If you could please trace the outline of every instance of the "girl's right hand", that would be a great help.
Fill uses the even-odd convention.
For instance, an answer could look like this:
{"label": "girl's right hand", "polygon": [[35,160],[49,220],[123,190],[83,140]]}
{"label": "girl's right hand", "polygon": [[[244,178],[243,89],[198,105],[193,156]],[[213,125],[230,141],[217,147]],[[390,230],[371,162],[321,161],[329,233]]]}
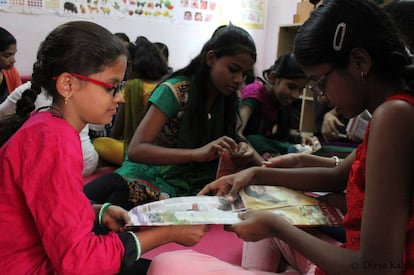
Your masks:
{"label": "girl's right hand", "polygon": [[238,149],[238,145],[232,138],[225,136],[223,136],[209,143],[202,147],[201,148],[195,149],[194,157],[194,161],[201,162],[207,162],[212,160],[217,159],[224,150],[235,151],[239,150]]}
{"label": "girl's right hand", "polygon": [[228,195],[235,198],[239,191],[241,189],[247,185],[252,184],[255,173],[255,169],[258,167],[251,167],[230,175],[224,176],[204,186],[204,188],[197,195],[207,195],[211,193],[218,196],[224,196]]}
{"label": "girl's right hand", "polygon": [[226,231],[235,232],[239,238],[247,242],[254,242],[270,237],[277,237],[277,232],[276,227],[283,226],[291,226],[287,219],[274,213],[270,211],[263,210],[259,211],[249,211],[238,214],[242,221],[236,224],[230,225],[226,225],[225,228]]}
{"label": "girl's right hand", "polygon": [[169,228],[171,238],[175,243],[186,246],[193,246],[198,243],[207,231],[209,231],[210,227],[209,225],[184,225],[180,226],[174,225]]}
{"label": "girl's right hand", "polygon": [[268,160],[262,162],[262,166],[266,167],[275,168],[294,168],[303,167],[302,158],[306,157],[305,154],[299,153],[291,153],[283,155],[282,155],[268,159]]}

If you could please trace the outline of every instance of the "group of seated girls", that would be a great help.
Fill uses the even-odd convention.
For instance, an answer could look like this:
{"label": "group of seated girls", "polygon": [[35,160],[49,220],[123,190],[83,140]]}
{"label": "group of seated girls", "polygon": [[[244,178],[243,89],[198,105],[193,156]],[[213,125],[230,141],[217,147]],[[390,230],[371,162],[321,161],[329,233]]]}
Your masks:
{"label": "group of seated girls", "polygon": [[[128,209],[139,204],[172,196],[194,195],[206,184],[215,179],[220,150],[226,149],[245,166],[262,165],[262,161],[274,155],[287,153],[289,147],[293,144],[312,143],[295,130],[294,120],[297,101],[307,83],[307,77],[297,64],[291,53],[282,56],[267,70],[263,72],[264,80],[257,78],[254,82],[244,86],[239,90],[244,80],[244,72],[232,82],[224,83],[223,77],[217,80],[211,76],[209,72],[194,72],[193,66],[201,57],[196,58],[185,68],[174,73],[167,80],[163,79],[164,74],[158,74],[148,86],[148,93],[137,85],[145,85],[150,77],[149,73],[156,74],[148,64],[143,71],[141,62],[150,62],[141,57],[145,53],[150,56],[148,46],[145,51],[132,59],[132,71],[140,72],[136,78],[127,81],[124,91],[125,102],[120,104],[112,134],[119,139],[103,137],[95,139],[94,144],[101,157],[119,167],[114,172],[101,176],[85,185],[84,190],[88,197],[94,201],[103,202],[109,201]],[[229,91],[222,91],[212,88],[227,85]],[[118,135],[120,126],[123,123],[123,132]],[[214,85],[204,85],[211,79]],[[144,45],[143,40],[138,45]],[[236,111],[240,112],[239,118]]]}
{"label": "group of seated girls", "polygon": [[[112,109],[121,101],[120,93],[127,64],[125,51],[108,31],[93,23],[69,22],[55,29],[42,44],[34,70],[32,83],[17,104],[16,119],[20,119],[17,132],[7,136],[0,150],[1,194],[0,209],[16,232],[8,232],[3,226],[0,241],[0,262],[10,270],[18,271],[39,270],[45,273],[79,273],[79,268],[93,267],[94,271],[109,274],[121,272],[138,263],[141,253],[170,241],[191,245],[197,243],[208,228],[204,226],[167,227],[151,228],[147,230],[122,232],[129,221],[125,211],[137,205],[174,196],[215,194],[234,197],[240,189],[250,184],[283,186],[297,190],[329,192],[340,195],[331,203],[344,203],[346,240],[343,244],[318,230],[298,228],[278,214],[266,211],[249,211],[240,214],[241,222],[225,227],[245,241],[243,266],[235,266],[193,251],[174,251],[157,256],[150,265],[147,274],[274,274],[278,272],[288,274],[408,274],[414,273],[414,201],[412,193],[414,153],[411,144],[414,137],[414,130],[406,127],[414,121],[413,69],[412,58],[400,36],[392,18],[376,4],[368,0],[325,0],[299,29],[295,41],[293,54],[280,57],[270,69],[264,72],[264,79],[247,85],[239,92],[246,75],[251,72],[256,60],[256,47],[253,39],[245,30],[232,25],[219,27],[187,66],[172,73],[167,79],[157,78],[148,97],[130,99],[125,89],[124,114],[130,113],[127,103],[142,104],[144,112],[135,118],[139,123],[129,128],[124,127],[118,139],[124,142],[122,164],[114,172],[103,175],[81,187],[81,164],[78,134],[88,123],[109,123]],[[289,110],[309,80],[312,92],[333,106],[348,119],[368,109],[372,117],[363,141],[356,150],[341,162],[306,154],[288,154],[275,158],[266,158],[287,151],[283,141],[306,143],[306,139],[291,130]],[[224,150],[230,151],[233,159],[247,169],[215,180],[218,160]],[[33,108],[25,108],[22,99],[33,102],[43,89],[53,96],[52,105],[28,118]],[[74,74],[66,55],[58,55],[59,50],[77,53],[76,60],[80,60],[84,51],[98,61],[87,69],[74,65],[80,72]],[[41,143],[46,140],[62,147],[56,151],[36,146],[18,146],[25,142]],[[115,231],[99,236],[90,233],[93,221]],[[116,79],[110,90],[102,88],[95,78]],[[97,56],[91,49],[75,50],[85,44],[103,49],[106,54]],[[91,41],[74,45],[73,35]],[[21,167],[32,172],[29,178],[21,173]],[[43,210],[52,204],[51,216]],[[93,201],[93,207],[85,214],[89,201]],[[48,163],[60,174],[50,173]],[[31,258],[21,253],[32,249]],[[187,231],[180,235],[177,228]],[[70,204],[76,201],[82,206]],[[94,106],[88,104],[95,99]]]}
{"label": "group of seated girls", "polygon": [[[93,200],[118,202],[127,209],[141,203],[170,196],[213,193],[234,195],[239,189],[248,184],[278,184],[301,190],[339,192],[344,192],[350,171],[348,191],[356,201],[363,201],[363,191],[354,186],[375,184],[390,178],[390,174],[384,173],[381,178],[365,170],[369,129],[365,140],[356,151],[340,163],[310,155],[288,155],[264,161],[265,153],[287,153],[281,141],[306,142],[300,135],[293,133],[288,110],[299,96],[310,76],[312,83],[312,90],[320,97],[334,105],[348,118],[355,116],[367,109],[373,114],[372,140],[381,139],[384,133],[373,130],[383,126],[375,123],[387,123],[384,113],[393,108],[389,103],[369,105],[368,100],[377,101],[369,96],[371,88],[376,91],[376,96],[384,99],[406,89],[402,85],[388,90],[385,82],[380,96],[374,84],[383,70],[389,71],[386,67],[411,65],[409,59],[401,63],[392,61],[393,52],[399,51],[401,55],[407,55],[403,44],[389,47],[390,60],[384,66],[371,63],[371,59],[383,59],[374,52],[358,49],[356,45],[370,48],[374,42],[361,42],[344,27],[358,19],[354,18],[353,5],[360,5],[362,10],[359,16],[365,19],[367,10],[374,11],[371,19],[383,31],[388,30],[386,17],[372,3],[349,3],[340,0],[329,2],[321,8],[321,12],[332,13],[340,7],[349,11],[350,18],[342,19],[349,22],[336,22],[337,33],[345,32],[350,42],[340,42],[341,50],[333,41],[334,47],[323,37],[307,40],[305,32],[298,36],[295,51],[299,66],[290,54],[279,58],[272,67],[264,72],[264,79],[245,86],[240,92],[242,100],[240,106],[241,123],[229,111],[234,109],[236,100],[217,118],[217,108],[225,106],[227,97],[221,103],[208,85],[192,90],[193,80],[203,80],[202,75],[188,75],[196,59],[186,68],[175,72],[170,79],[158,86],[150,98],[148,110],[132,139],[123,163],[116,173],[107,175],[85,186],[85,193]],[[323,261],[325,247],[334,254],[342,253],[335,241],[313,232],[319,239],[309,239],[307,233],[298,230],[272,214],[251,212],[241,216],[246,222],[229,227],[245,240],[256,241],[266,237],[277,237],[286,242],[260,242],[246,246],[249,252],[270,250],[275,246],[279,247],[283,256],[303,272],[315,272],[315,267],[310,261],[304,261],[296,254],[289,254],[290,244],[326,270],[353,272],[351,264],[345,265],[335,260]],[[235,158],[253,167],[230,176],[211,182],[214,177],[218,152],[224,149],[230,150]],[[344,102],[338,101],[341,90],[334,84],[328,85],[328,79],[341,84],[339,78],[342,70],[348,70],[351,75],[358,73],[358,77],[346,78],[353,83],[346,91],[350,99]],[[362,218],[362,204],[349,202],[343,210],[350,212],[343,223],[347,226],[359,225]],[[179,259],[197,259],[185,253],[164,255],[156,259],[158,265],[167,268],[163,263],[174,262],[180,272],[187,272],[178,267]],[[369,246],[369,242],[360,242],[360,231],[348,232],[346,247],[355,250],[362,246]],[[216,87],[224,87],[219,93],[225,95],[238,88],[227,83],[223,74],[219,82],[215,76],[216,71],[211,69],[210,76]],[[374,254],[363,255],[350,253],[345,262],[359,261],[361,269],[365,259],[375,259],[376,264],[388,260],[372,257],[378,254],[373,250]],[[306,55],[306,47],[320,49],[320,57],[331,52],[329,62],[312,63],[318,56]],[[332,17],[324,19],[315,14],[306,26],[310,32],[318,20],[337,20]],[[398,95],[390,98],[405,101],[403,109],[413,103],[411,95]],[[279,166],[288,167],[313,166],[308,169],[262,169],[260,165],[271,167]],[[359,104],[357,108],[346,103],[351,101],[364,96],[366,104]],[[232,125],[224,127],[228,132],[221,136],[214,136],[214,132],[231,121]],[[361,32],[370,33],[372,41],[382,38],[371,32],[371,25]],[[352,52],[345,63],[337,51]],[[272,272],[278,270],[277,261],[265,268]],[[373,192],[374,197],[388,192],[385,187]],[[401,178],[401,190],[407,190],[407,179]],[[165,102],[175,103],[174,112],[164,106]],[[302,240],[303,246],[294,244],[298,238]],[[401,265],[408,269],[409,262],[404,260]],[[385,149],[377,148],[372,154],[378,154]],[[391,261],[401,262],[398,257],[391,256]],[[358,177],[360,169],[369,173]],[[403,223],[411,229],[411,225],[406,218]],[[205,56],[208,65],[210,61],[208,51]],[[380,235],[385,231],[372,229]],[[236,269],[235,274],[243,274],[240,269]],[[263,232],[258,229],[262,226],[267,229]],[[395,75],[399,80],[404,75]],[[332,165],[336,168],[321,168]],[[329,35],[328,29],[322,35]],[[389,34],[399,41],[395,34]],[[352,163],[357,158],[358,165]],[[377,107],[382,111],[375,113]],[[359,94],[351,93],[356,89]],[[373,159],[371,165],[377,165]],[[371,215],[377,215],[373,209]],[[372,66],[379,66],[375,71]],[[308,182],[303,182],[305,176]]]}

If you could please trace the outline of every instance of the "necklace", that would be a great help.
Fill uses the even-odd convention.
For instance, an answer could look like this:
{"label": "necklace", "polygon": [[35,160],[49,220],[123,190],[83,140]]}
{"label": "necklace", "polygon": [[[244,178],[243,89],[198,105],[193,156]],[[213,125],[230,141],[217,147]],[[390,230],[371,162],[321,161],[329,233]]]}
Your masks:
{"label": "necklace", "polygon": [[59,108],[56,107],[52,105],[48,107],[51,109],[49,110],[52,114],[54,116],[61,118],[63,118],[63,115]]}
{"label": "necklace", "polygon": [[63,119],[63,115],[59,108],[56,107],[52,105],[48,106],[45,106],[38,108],[36,112],[38,112],[44,109],[47,109],[48,107],[50,114],[51,112],[52,116],[58,117]]}

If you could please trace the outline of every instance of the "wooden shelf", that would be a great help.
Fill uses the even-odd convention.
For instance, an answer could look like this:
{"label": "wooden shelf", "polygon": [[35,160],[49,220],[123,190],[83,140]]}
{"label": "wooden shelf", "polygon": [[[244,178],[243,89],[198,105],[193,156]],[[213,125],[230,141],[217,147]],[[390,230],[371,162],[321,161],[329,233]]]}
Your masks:
{"label": "wooden shelf", "polygon": [[[299,128],[298,130],[309,135],[313,135],[314,129],[314,122],[313,99],[313,95],[311,91],[307,88],[305,88],[304,94],[300,97],[302,100],[300,118]],[[300,23],[293,24],[281,25],[280,24],[279,28],[277,48],[276,55],[278,57],[292,51],[295,37],[298,30],[301,25]]]}

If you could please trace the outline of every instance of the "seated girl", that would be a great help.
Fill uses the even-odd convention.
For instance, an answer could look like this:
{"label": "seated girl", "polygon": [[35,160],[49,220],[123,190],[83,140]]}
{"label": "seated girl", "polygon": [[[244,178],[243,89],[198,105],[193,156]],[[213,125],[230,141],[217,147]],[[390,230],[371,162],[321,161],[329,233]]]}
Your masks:
{"label": "seated girl", "polygon": [[85,185],[84,190],[87,196],[95,202],[108,201],[128,209],[139,204],[171,196],[196,195],[206,183],[215,179],[220,155],[223,150],[229,150],[241,161],[259,166],[262,159],[256,155],[253,149],[237,135],[236,128],[238,117],[238,90],[247,72],[251,71],[256,59],[256,48],[252,38],[245,30],[232,25],[222,27],[214,33],[210,40],[206,42],[199,55],[192,60],[186,67],[173,73],[169,79],[158,86],[149,98],[149,107],[130,142],[125,160],[120,168],[115,173],[105,175]]}
{"label": "seated girl", "polygon": [[[278,58],[274,64],[268,69],[263,72],[264,81],[260,79],[244,87],[241,91],[242,101],[240,105],[241,125],[239,133],[247,138],[259,154],[266,159],[271,156],[288,153],[289,145],[305,143],[306,141],[297,130],[299,125],[298,120],[301,103],[298,99],[307,83],[307,77],[298,66],[292,54],[287,54]],[[312,140],[307,140],[310,145]]]}

